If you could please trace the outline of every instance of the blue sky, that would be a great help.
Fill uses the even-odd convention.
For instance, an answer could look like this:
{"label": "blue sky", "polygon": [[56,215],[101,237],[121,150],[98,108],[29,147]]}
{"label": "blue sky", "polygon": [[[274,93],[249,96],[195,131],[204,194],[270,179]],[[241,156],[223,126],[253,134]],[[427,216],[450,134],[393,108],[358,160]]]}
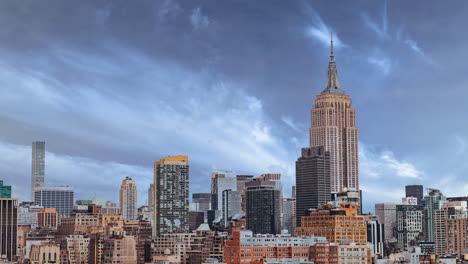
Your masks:
{"label": "blue sky", "polygon": [[100,195],[117,202],[119,185],[126,175],[136,179],[142,205],[153,176],[153,162],[169,155],[189,154],[191,169],[191,192],[209,192],[209,173],[214,169],[234,170],[238,174],[282,173],[286,195],[294,181],[294,165],[302,147],[307,147],[310,112],[315,96],[325,87],[330,31],[334,32],[336,58],[341,86],[351,97],[358,116],[360,148],[360,176],[366,211],[372,210],[374,202],[397,202],[403,194],[405,184],[423,184],[427,187],[440,188],[447,196],[467,195],[467,138],[466,105],[468,77],[466,73],[468,40],[464,32],[468,7],[466,1],[453,1],[449,4],[436,1],[222,1],[124,1],[23,1],[0,2],[0,176],[6,184],[12,184],[15,195],[27,200],[30,188],[31,140],[47,141],[46,183],[52,185],[74,185],[78,200]]}

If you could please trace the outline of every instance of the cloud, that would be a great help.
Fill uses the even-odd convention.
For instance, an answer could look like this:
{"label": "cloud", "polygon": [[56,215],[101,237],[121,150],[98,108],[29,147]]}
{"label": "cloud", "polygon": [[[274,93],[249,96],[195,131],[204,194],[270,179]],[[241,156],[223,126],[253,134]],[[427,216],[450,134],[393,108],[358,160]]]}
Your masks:
{"label": "cloud", "polygon": [[200,7],[194,9],[193,10],[190,17],[190,21],[192,26],[194,30],[198,30],[206,27],[209,26],[210,22],[209,17],[205,15],[203,15]]}
{"label": "cloud", "polygon": [[302,125],[297,123],[293,121],[292,117],[288,116],[282,116],[281,119],[286,125],[292,129],[297,132],[301,132],[306,131],[308,130],[303,126]]}
{"label": "cloud", "polygon": [[[58,186],[69,185],[74,187],[75,193],[75,199],[88,199],[94,196],[101,197],[103,196],[109,200],[118,202],[118,195],[121,181],[127,176],[130,176],[136,180],[138,188],[139,198],[139,204],[144,204],[147,198],[147,190],[149,185],[153,180],[152,169],[151,165],[144,167],[114,162],[108,162],[79,157],[46,152],[46,168],[45,172],[46,176],[45,181],[46,185]],[[25,200],[29,200],[30,196],[30,191],[31,173],[30,169],[31,163],[31,146],[12,144],[0,141],[0,155],[5,158],[0,159],[0,170],[4,175],[2,178],[5,185],[12,185],[13,189],[13,196]]]}
{"label": "cloud", "polygon": [[326,47],[330,47],[331,33],[333,34],[334,47],[339,48],[345,47],[346,45],[339,37],[336,30],[333,30],[330,26],[326,24],[318,13],[310,6],[306,6],[305,10],[308,16],[310,16],[312,20],[310,25],[307,26],[305,30],[305,35],[310,38],[316,41]]}
{"label": "cloud", "polygon": [[361,16],[366,26],[374,32],[380,39],[384,40],[388,38],[389,38],[388,29],[388,22],[387,5],[387,1],[385,1],[384,4],[382,15],[382,23],[380,24],[372,20],[372,18],[366,13],[362,13]]}
{"label": "cloud", "polygon": [[[151,60],[136,51],[122,47],[107,46],[108,52],[117,57],[93,56],[71,49],[50,54],[73,71],[81,72],[87,69],[93,69],[86,73],[88,82],[68,82],[51,73],[59,70],[44,67],[42,74],[33,74],[29,71],[5,65],[0,66],[0,83],[8,96],[1,96],[2,115],[28,126],[46,130],[55,135],[72,138],[81,148],[100,146],[94,156],[114,160],[114,152],[123,152],[127,158],[119,156],[115,164],[106,163],[93,165],[93,160],[82,160],[70,169],[80,166],[86,167],[83,176],[89,175],[89,181],[96,185],[93,189],[103,191],[104,195],[109,196],[110,188],[101,188],[106,182],[98,179],[110,179],[106,167],[110,167],[115,175],[124,177],[126,173],[118,164],[126,164],[135,170],[139,166],[151,166],[152,162],[167,155],[188,154],[193,165],[193,184],[205,189],[191,191],[209,191],[204,183],[209,177],[209,173],[201,174],[209,167],[236,168],[241,171],[255,174],[268,171],[272,166],[291,173],[296,157],[277,130],[271,128],[277,125],[265,118],[262,100],[245,92],[243,85],[225,78],[215,78],[209,68],[196,73],[172,63]],[[77,174],[71,174],[62,180],[62,184],[72,184],[81,177]],[[31,114],[23,105],[37,110],[39,115],[47,118],[47,122]],[[283,175],[286,184],[290,185],[294,181],[293,174]],[[99,60],[103,71],[92,68],[95,60]],[[64,166],[73,164],[74,158],[69,158],[67,163],[56,161]],[[115,71],[107,65],[120,65],[120,69]],[[30,64],[35,65],[35,57],[30,57]],[[82,58],[77,61],[72,59],[64,59],[63,53],[68,58]],[[133,160],[140,160],[134,165]]]}
{"label": "cloud", "polygon": [[374,65],[378,71],[385,75],[389,74],[392,68],[392,60],[389,58],[385,56],[381,55],[374,55],[369,57],[368,56],[367,60],[370,64]]}

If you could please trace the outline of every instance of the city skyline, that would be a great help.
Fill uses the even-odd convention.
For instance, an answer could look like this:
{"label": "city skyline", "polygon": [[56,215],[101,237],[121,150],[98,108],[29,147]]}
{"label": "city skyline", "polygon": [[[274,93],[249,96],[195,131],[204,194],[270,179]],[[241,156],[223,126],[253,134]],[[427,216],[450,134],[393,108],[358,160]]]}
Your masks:
{"label": "city skyline", "polygon": [[[12,185],[13,196],[29,201],[31,176],[31,142],[41,140],[47,143],[45,186],[74,185],[76,199],[88,199],[95,194],[117,202],[121,179],[128,176],[136,180],[141,204],[153,179],[153,162],[171,155],[187,155],[191,158],[190,193],[209,192],[210,173],[216,168],[232,170],[239,174],[281,173],[286,197],[294,180],[294,165],[302,147],[308,146],[309,112],[317,95],[326,87],[329,33],[334,32],[336,60],[340,71],[340,85],[351,97],[358,116],[360,155],[360,186],[364,194],[364,212],[371,211],[375,203],[398,202],[407,184],[418,184],[439,189],[447,196],[464,196],[468,191],[468,183],[462,180],[468,169],[462,162],[467,156],[468,126],[462,123],[466,76],[459,74],[467,60],[463,48],[468,40],[455,29],[448,30],[443,24],[463,24],[463,11],[468,9],[468,4],[455,1],[456,8],[434,2],[431,10],[423,3],[359,1],[364,5],[358,9],[350,3],[328,4],[324,1],[284,3],[277,1],[267,6],[260,1],[251,4],[246,12],[232,3],[210,6],[203,2],[163,1],[145,6],[129,6],[122,2],[101,5],[88,1],[66,5],[55,2],[56,12],[32,3],[27,8],[21,3],[0,3],[1,20],[6,29],[0,32],[0,119],[2,130],[0,135],[0,174],[5,185]],[[70,7],[80,11],[70,18],[67,14]],[[79,33],[82,27],[90,28],[87,33]],[[281,12],[284,19],[276,19]]]}

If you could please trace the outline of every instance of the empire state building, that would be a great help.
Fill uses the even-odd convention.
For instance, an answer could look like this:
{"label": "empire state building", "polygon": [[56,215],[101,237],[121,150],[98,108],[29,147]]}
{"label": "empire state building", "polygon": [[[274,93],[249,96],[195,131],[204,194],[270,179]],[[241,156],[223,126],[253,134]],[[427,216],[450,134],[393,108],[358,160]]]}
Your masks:
{"label": "empire state building", "polygon": [[324,146],[326,151],[330,152],[330,180],[331,192],[341,192],[345,187],[359,190],[358,163],[358,130],[356,126],[356,116],[355,109],[351,107],[351,101],[349,97],[340,87],[338,80],[338,76],[333,49],[333,39],[331,40],[330,59],[328,66],[328,80],[325,88],[316,98],[314,107],[311,111],[310,146],[313,147],[320,146]]}

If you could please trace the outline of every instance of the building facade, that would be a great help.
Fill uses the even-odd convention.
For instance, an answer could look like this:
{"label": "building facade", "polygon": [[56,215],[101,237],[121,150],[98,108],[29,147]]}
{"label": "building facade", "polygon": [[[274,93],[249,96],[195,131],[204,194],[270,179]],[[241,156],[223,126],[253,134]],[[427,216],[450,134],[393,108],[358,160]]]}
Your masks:
{"label": "building facade", "polygon": [[421,206],[408,204],[396,205],[396,209],[397,229],[396,227],[398,246],[400,250],[407,251],[409,247],[413,242],[417,242],[423,234],[423,209]]}
{"label": "building facade", "polygon": [[375,214],[378,218],[380,222],[384,225],[384,238],[385,240],[389,240],[396,237],[394,235],[394,230],[396,227],[396,204],[390,203],[377,203],[379,204],[375,204]]}
{"label": "building facade", "polygon": [[424,192],[423,185],[406,185],[405,188],[405,197],[413,197],[417,198],[417,203],[418,205],[422,205],[424,196]]}
{"label": "building facade", "polygon": [[467,214],[467,201],[450,201],[445,204],[441,209],[435,211],[434,216],[434,235],[435,249],[435,253],[439,255],[443,255],[448,254],[447,245],[447,232],[446,234],[447,219],[452,216],[463,215]]}
{"label": "building facade", "polygon": [[41,228],[45,228],[56,229],[58,226],[58,221],[59,219],[58,214],[55,208],[41,208],[37,215],[38,219],[38,226]]}
{"label": "building facade", "polygon": [[119,195],[119,199],[121,211],[122,216],[124,220],[133,220],[138,218],[138,202],[137,195],[138,197],[136,182],[130,177],[126,177],[122,182]]}
{"label": "building facade", "polygon": [[187,232],[189,229],[189,170],[188,155],[177,156],[164,158],[154,164],[154,186],[155,190],[154,207],[154,214],[155,230],[154,234],[159,235],[164,233],[179,232]]}
{"label": "building facade", "polygon": [[423,225],[423,230],[425,242],[434,242],[435,238],[434,237],[434,223],[435,219],[434,218],[436,211],[441,209],[444,204],[447,203],[447,199],[439,190],[435,189],[430,189],[428,195],[424,197]]}
{"label": "building facade", "polygon": [[241,194],[237,191],[233,191],[229,189],[222,191],[222,215],[225,228],[227,226],[230,219],[234,217],[240,218],[241,212]]}
{"label": "building facade", "polygon": [[0,255],[6,255],[7,259],[11,261],[13,256],[15,256],[17,252],[17,245],[18,223],[17,219],[18,211],[18,200],[10,198],[0,198]]}
{"label": "building facade", "polygon": [[44,186],[45,178],[45,141],[33,141],[32,144],[32,162],[31,185],[31,200],[35,200],[34,188]]}
{"label": "building facade", "polygon": [[301,152],[301,157],[296,162],[296,190],[295,194],[296,198],[296,222],[298,226],[301,224],[301,217],[308,215],[309,210],[320,208],[322,204],[326,204],[330,199],[331,188],[330,181],[331,177],[330,170],[330,153],[322,146],[319,147],[303,148]]}
{"label": "building facade", "polygon": [[328,242],[334,243],[338,243],[344,239],[348,241],[362,245],[367,245],[367,229],[364,216],[358,215],[358,207],[354,204],[342,204],[336,208],[329,204],[325,204],[321,208],[311,212],[308,216],[303,216],[301,222],[301,226],[297,228],[296,234],[302,236],[326,237]]}
{"label": "building facade", "polygon": [[251,230],[255,233],[268,234],[279,234],[281,228],[280,207],[281,199],[280,190],[277,189],[275,183],[271,181],[257,180],[246,183],[246,221],[247,229]]}
{"label": "building facade", "polygon": [[328,78],[326,88],[316,98],[314,107],[311,111],[310,146],[315,147],[324,146],[326,151],[330,152],[330,183],[332,192],[340,192],[345,187],[359,190],[358,163],[358,129],[356,126],[356,114],[355,109],[351,107],[351,100],[340,87],[338,80],[338,76],[333,49],[333,40],[331,40],[331,46],[330,59],[328,67]]}
{"label": "building facade", "polygon": [[382,256],[383,258],[384,254],[384,227],[382,223],[378,220],[378,217],[374,216],[366,216],[367,231],[367,235],[368,241],[372,246],[372,250],[374,255]]}
{"label": "building facade", "polygon": [[73,210],[74,200],[74,191],[73,187],[69,186],[42,186],[40,187],[35,187],[34,192],[34,201],[37,205],[42,206],[45,208],[55,208],[60,216],[68,217]]}
{"label": "building facade", "polygon": [[0,180],[0,198],[11,198],[11,186],[8,186],[3,184],[3,180]]}

